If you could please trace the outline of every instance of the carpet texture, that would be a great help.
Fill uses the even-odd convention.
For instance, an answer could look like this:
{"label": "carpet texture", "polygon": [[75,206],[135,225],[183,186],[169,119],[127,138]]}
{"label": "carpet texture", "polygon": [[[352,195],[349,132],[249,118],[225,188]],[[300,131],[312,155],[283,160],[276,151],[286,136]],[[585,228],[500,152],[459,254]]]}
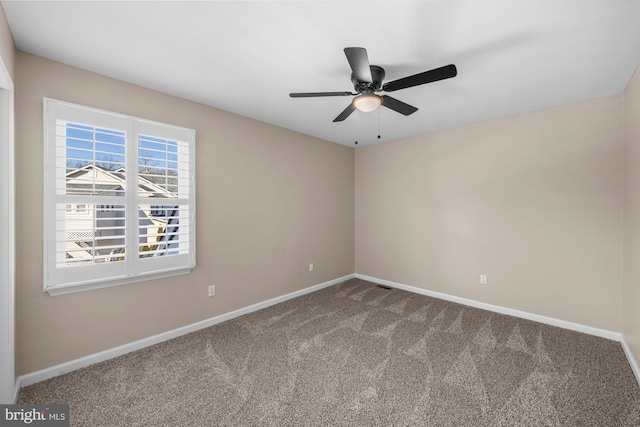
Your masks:
{"label": "carpet texture", "polygon": [[71,426],[533,426],[640,426],[640,389],[619,343],[600,338],[395,289],[385,289],[365,281],[352,279],[215,326],[21,389],[19,403],[70,403]]}

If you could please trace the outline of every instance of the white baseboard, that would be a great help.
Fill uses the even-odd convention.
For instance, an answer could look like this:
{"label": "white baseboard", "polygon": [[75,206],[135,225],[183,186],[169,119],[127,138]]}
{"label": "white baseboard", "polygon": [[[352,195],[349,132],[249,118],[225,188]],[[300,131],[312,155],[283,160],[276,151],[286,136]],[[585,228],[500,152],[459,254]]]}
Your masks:
{"label": "white baseboard", "polygon": [[196,331],[209,327],[214,325],[285,301],[300,296],[334,285],[352,278],[356,278],[407,291],[499,313],[547,324],[620,342],[636,378],[640,385],[640,369],[621,334],[616,332],[591,327],[575,323],[467,299],[386,280],[359,274],[351,274],[339,278],[271,299],[179,328],[64,363],[18,377],[14,390],[14,403],[17,399],[20,388],[64,374],[141,349]]}
{"label": "white baseboard", "polygon": [[636,361],[630,349],[626,343],[621,333],[606,330],[544,316],[490,304],[420,288],[356,273],[353,276],[359,279],[419,294],[453,302],[498,313],[534,321],[566,329],[620,342],[624,352],[639,385],[640,385],[640,367]]}
{"label": "white baseboard", "polygon": [[353,274],[345,276],[265,301],[189,325],[169,331],[90,355],[24,375],[19,376],[15,389],[16,400],[20,388],[64,374],[147,347],[193,332],[209,327],[214,325],[279,303],[300,296],[322,289],[353,278]]}
{"label": "white baseboard", "polygon": [[624,339],[623,336],[620,341],[624,351],[627,358],[638,383],[640,386],[640,367],[636,361],[630,349]]}
{"label": "white baseboard", "polygon": [[621,333],[596,328],[535,314],[504,307],[490,304],[442,293],[427,290],[413,286],[398,283],[386,280],[359,274],[354,274],[356,278],[399,289],[457,303],[498,313],[534,321],[562,328],[621,342],[622,338]]}

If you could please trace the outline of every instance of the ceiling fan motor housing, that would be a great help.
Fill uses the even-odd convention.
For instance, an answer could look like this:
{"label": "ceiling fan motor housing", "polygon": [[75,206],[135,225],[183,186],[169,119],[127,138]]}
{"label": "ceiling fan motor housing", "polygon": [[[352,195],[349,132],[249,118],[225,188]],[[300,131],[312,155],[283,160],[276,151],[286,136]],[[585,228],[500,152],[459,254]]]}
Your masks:
{"label": "ceiling fan motor housing", "polygon": [[351,81],[353,82],[355,91],[358,93],[372,93],[380,90],[383,81],[385,76],[385,72],[383,68],[375,65],[371,65],[370,68],[373,82],[366,82],[358,81],[353,73],[351,75]]}

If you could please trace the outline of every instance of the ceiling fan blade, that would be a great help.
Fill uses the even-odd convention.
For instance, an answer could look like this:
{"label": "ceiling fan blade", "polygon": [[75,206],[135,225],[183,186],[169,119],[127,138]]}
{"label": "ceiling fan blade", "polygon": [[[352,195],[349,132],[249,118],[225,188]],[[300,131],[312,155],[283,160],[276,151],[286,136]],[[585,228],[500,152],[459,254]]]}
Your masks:
{"label": "ceiling fan blade", "polygon": [[370,68],[367,52],[365,48],[357,47],[346,47],[344,51],[350,66],[357,81],[362,82],[370,83],[373,81]]}
{"label": "ceiling fan blade", "polygon": [[343,121],[356,109],[352,102],[350,103],[345,110],[344,110],[332,121],[335,122],[339,122]]}
{"label": "ceiling fan blade", "polygon": [[383,85],[382,90],[386,92],[390,92],[411,87],[433,82],[454,77],[457,75],[457,69],[455,65],[451,64],[446,66],[438,68],[410,76],[386,83]]}
{"label": "ceiling fan blade", "polygon": [[382,95],[382,105],[406,116],[407,116],[417,111],[419,109],[387,95]]}
{"label": "ceiling fan blade", "polygon": [[350,92],[315,92],[311,93],[290,93],[289,96],[293,98],[310,97],[315,97],[338,96],[348,96],[357,95]]}

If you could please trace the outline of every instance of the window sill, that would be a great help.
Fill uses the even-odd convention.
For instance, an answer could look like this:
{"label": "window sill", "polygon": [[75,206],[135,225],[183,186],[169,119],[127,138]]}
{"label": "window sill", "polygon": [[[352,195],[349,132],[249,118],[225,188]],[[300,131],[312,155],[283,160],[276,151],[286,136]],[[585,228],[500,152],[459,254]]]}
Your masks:
{"label": "window sill", "polygon": [[191,272],[194,267],[186,267],[179,269],[134,276],[119,278],[107,281],[89,282],[73,284],[53,286],[46,287],[43,291],[49,293],[50,296],[57,296],[80,292],[129,284],[139,282],[164,278],[187,274]]}

